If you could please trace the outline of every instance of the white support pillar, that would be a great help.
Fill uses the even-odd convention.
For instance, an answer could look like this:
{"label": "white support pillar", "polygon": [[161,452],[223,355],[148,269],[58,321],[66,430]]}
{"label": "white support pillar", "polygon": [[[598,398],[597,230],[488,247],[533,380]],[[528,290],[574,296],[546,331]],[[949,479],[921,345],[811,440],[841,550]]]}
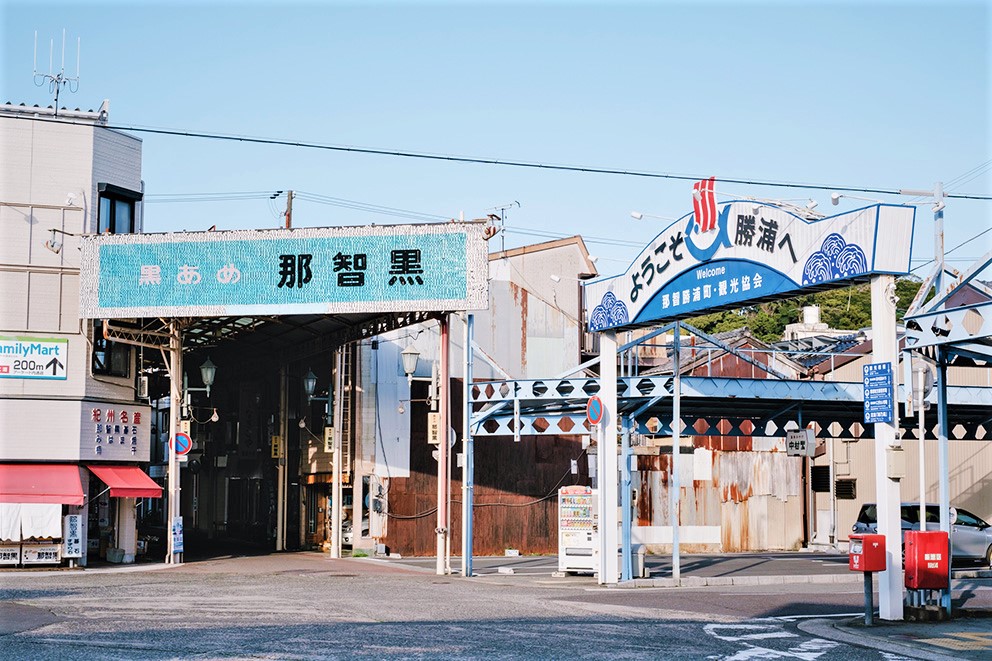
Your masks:
{"label": "white support pillar", "polygon": [[680,344],[680,323],[676,322],[673,335],[673,386],[672,449],[671,476],[669,482],[670,504],[670,516],[672,531],[672,577],[676,582],[680,581],[681,574],[680,551],[680,509],[681,487],[680,481],[681,435],[681,383]]}
{"label": "white support pillar", "polygon": [[474,315],[468,312],[465,317],[464,334],[464,359],[462,403],[463,429],[462,517],[462,576],[469,577],[473,575],[474,458],[474,444],[471,428],[471,393],[473,374]]}
{"label": "white support pillar", "polygon": [[436,546],[436,575],[447,575],[449,564],[448,559],[449,497],[450,463],[449,458],[450,436],[449,323],[449,319],[446,314],[440,320],[440,387],[439,391],[441,428],[438,449]]}
{"label": "white support pillar", "polygon": [[600,561],[599,584],[617,584],[619,580],[618,551],[619,501],[619,476],[617,450],[617,344],[615,332],[605,331],[600,334],[600,389],[599,394],[604,410],[599,441],[598,454],[599,507]]}
{"label": "white support pillar", "polygon": [[116,534],[117,538],[116,546],[124,551],[122,563],[131,563],[135,562],[137,551],[137,534],[136,499],[131,497],[119,497],[117,505]]}
{"label": "white support pillar", "polygon": [[181,511],[179,506],[180,494],[179,466],[174,444],[176,436],[179,432],[180,414],[182,395],[179,388],[182,381],[182,340],[180,326],[178,320],[172,320],[170,324],[169,342],[170,352],[170,421],[168,461],[167,546],[166,564],[177,564],[182,562],[182,553],[175,553],[172,530]]}
{"label": "white support pillar", "polygon": [[[339,346],[333,354],[334,365],[332,378],[333,392],[328,395],[334,398],[334,430],[332,442],[332,468],[331,539],[330,558],[340,558],[342,546],[343,496],[342,480],[343,466],[342,448],[351,431],[344,429],[344,398],[351,395],[345,392],[344,356],[345,346]],[[353,521],[353,535],[360,535],[361,525],[360,519],[357,523]]]}
{"label": "white support pillar", "polygon": [[[878,532],[885,536],[887,563],[887,569],[879,574],[879,617],[884,620],[903,620],[903,608],[902,535],[900,509],[901,500],[899,477],[890,477],[889,463],[894,447],[901,445],[897,435],[898,414],[894,383],[891,403],[893,418],[891,423],[875,423],[876,496]],[[895,300],[895,284],[893,275],[876,275],[871,280],[872,337],[873,345],[872,362],[877,363],[891,363],[894,382],[898,365],[898,345],[896,333]]]}

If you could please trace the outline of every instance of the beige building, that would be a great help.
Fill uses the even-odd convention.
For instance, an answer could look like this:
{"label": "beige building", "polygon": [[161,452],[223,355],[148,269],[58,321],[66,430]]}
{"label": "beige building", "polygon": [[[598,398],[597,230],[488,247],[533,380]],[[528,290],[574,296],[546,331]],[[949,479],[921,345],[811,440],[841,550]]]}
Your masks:
{"label": "beige building", "polygon": [[0,255],[0,437],[0,539],[5,564],[57,563],[67,549],[63,541],[63,514],[75,515],[73,541],[82,564],[97,556],[127,563],[137,554],[136,498],[161,493],[138,465],[149,460],[151,424],[150,407],[136,397],[137,375],[132,348],[103,340],[99,323],[82,323],[79,317],[79,236],[88,233],[127,233],[141,231],[141,140],[107,128],[108,103],[96,111],[72,111],[9,105],[0,106]]}

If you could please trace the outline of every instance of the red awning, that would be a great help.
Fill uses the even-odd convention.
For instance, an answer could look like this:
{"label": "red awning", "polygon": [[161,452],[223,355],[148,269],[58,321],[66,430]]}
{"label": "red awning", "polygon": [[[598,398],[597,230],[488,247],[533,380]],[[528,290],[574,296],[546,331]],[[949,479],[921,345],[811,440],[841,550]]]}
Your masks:
{"label": "red awning", "polygon": [[158,498],[162,496],[162,488],[143,472],[140,468],[133,466],[112,466],[89,465],[86,467],[110,488],[110,496],[115,497],[150,498]]}
{"label": "red awning", "polygon": [[75,505],[80,507],[84,502],[84,496],[81,484],[78,466],[69,464],[0,464],[0,502],[13,503],[41,503]]}

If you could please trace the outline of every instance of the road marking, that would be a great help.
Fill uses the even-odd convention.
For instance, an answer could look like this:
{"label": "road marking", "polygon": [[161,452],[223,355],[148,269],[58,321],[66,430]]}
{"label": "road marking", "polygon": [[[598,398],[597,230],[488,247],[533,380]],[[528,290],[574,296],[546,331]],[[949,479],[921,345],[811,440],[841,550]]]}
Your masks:
{"label": "road marking", "polygon": [[789,622],[793,622],[800,619],[843,618],[847,618],[863,616],[865,612],[861,611],[860,612],[846,613],[822,614],[807,614],[797,615],[773,616],[765,618],[756,618],[760,620],[767,620]]}
{"label": "road marking", "polygon": [[[783,624],[739,624],[709,624],[704,627],[706,633],[718,639],[742,644],[743,648],[730,656],[725,657],[725,661],[753,661],[761,659],[771,659],[794,658],[806,661],[814,661],[833,648],[840,646],[838,642],[816,638],[804,641],[796,645],[792,645],[785,649],[775,649],[758,645],[748,641],[761,640],[766,645],[775,640],[800,637],[800,635],[783,630]],[[724,635],[717,631],[728,633],[735,630],[741,632],[750,632],[734,636]]]}
{"label": "road marking", "polygon": [[[799,637],[798,635],[779,628],[779,625],[765,624],[708,624],[703,628],[708,634],[721,640],[730,641],[757,640],[761,639],[776,638]],[[735,636],[726,636],[716,632],[719,630],[735,630],[749,631],[754,632]]]}
{"label": "road marking", "polygon": [[933,638],[917,638],[916,641],[955,650],[964,651],[975,651],[992,649],[992,633],[966,632],[952,632],[943,637]]}

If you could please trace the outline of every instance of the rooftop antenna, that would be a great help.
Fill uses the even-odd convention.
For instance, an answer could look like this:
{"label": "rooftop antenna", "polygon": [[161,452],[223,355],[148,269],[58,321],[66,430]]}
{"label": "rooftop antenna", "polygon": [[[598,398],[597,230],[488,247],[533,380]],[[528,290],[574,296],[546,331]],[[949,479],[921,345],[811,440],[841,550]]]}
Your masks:
{"label": "rooftop antenna", "polygon": [[34,64],[33,77],[36,86],[40,87],[48,83],[50,92],[54,94],[54,111],[57,118],[59,107],[59,97],[62,87],[68,85],[70,91],[74,93],[78,91],[81,39],[77,37],[77,68],[75,77],[65,76],[65,50],[66,30],[63,28],[62,40],[61,65],[57,74],[54,69],[54,39],[50,39],[50,62],[48,74],[39,73],[37,67],[37,31],[35,31],[34,50]]}
{"label": "rooftop antenna", "polygon": [[513,202],[491,208],[494,211],[498,211],[498,214],[488,214],[489,218],[494,221],[498,219],[500,224],[501,252],[505,250],[505,220],[506,212],[514,206],[520,208],[520,204],[518,200]]}

